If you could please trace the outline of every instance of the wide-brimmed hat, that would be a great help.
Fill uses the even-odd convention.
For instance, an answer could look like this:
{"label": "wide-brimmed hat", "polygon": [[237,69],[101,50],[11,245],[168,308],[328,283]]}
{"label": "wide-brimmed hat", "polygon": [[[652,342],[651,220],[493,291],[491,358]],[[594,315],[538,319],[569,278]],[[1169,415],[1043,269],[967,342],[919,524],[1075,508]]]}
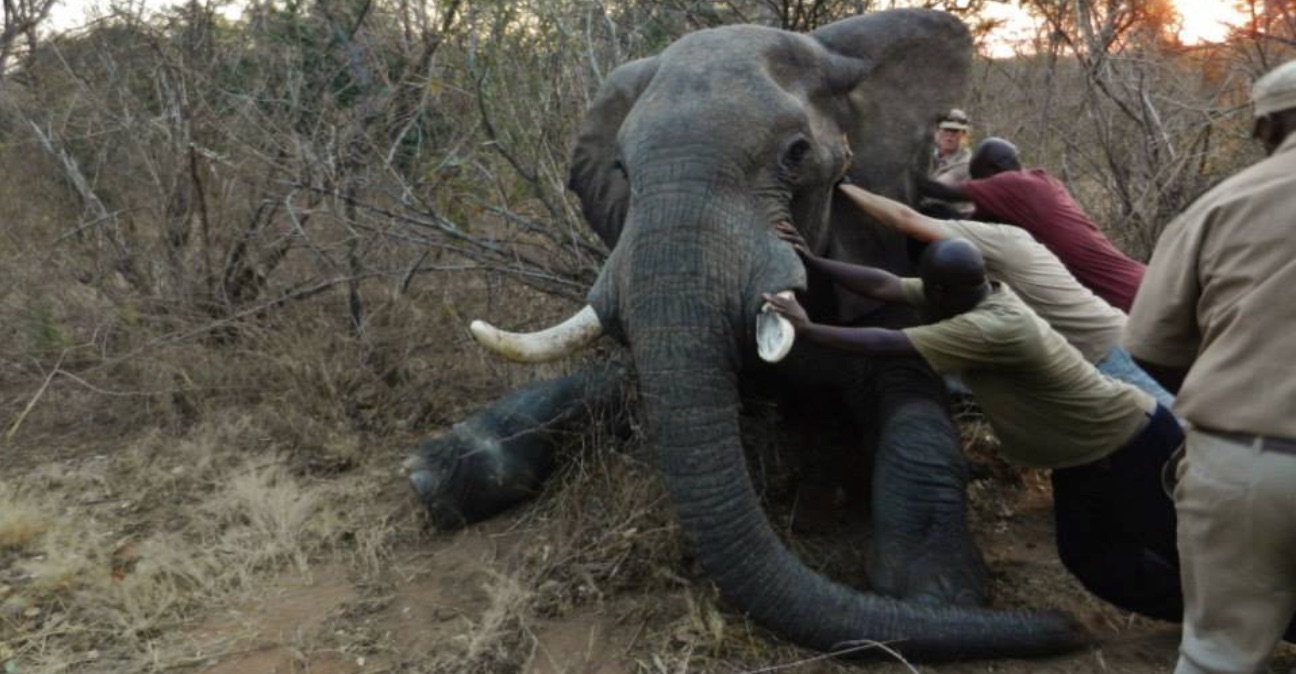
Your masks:
{"label": "wide-brimmed hat", "polygon": [[1254,107],[1254,115],[1258,118],[1280,111],[1296,107],[1296,59],[1275,68],[1255,82],[1252,88],[1251,97]]}
{"label": "wide-brimmed hat", "polygon": [[951,109],[941,117],[938,125],[938,129],[965,131],[969,130],[971,124],[969,116],[962,109]]}

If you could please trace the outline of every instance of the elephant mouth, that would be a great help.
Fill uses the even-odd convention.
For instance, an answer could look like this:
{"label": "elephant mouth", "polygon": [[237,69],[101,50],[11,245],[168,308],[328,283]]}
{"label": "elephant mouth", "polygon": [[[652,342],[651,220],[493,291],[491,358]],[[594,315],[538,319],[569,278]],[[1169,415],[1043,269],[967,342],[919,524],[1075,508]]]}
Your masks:
{"label": "elephant mouth", "polygon": [[[755,335],[758,355],[763,360],[770,363],[778,363],[789,353],[795,341],[795,329],[788,320],[774,311],[769,303],[763,303],[757,314]],[[790,290],[783,290],[776,294],[781,297],[790,298],[794,293]]]}

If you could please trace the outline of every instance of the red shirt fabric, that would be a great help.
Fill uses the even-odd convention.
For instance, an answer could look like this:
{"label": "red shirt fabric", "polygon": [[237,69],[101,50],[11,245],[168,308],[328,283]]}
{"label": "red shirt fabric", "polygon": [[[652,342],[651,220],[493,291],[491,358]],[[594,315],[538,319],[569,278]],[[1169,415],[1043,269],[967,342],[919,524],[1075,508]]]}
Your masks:
{"label": "red shirt fabric", "polygon": [[1072,198],[1061,183],[1040,168],[1027,171],[1005,171],[988,178],[971,180],[961,186],[976,207],[975,217],[980,220],[1014,225],[1026,230],[1059,258],[1079,282],[1112,305],[1128,313],[1146,269],[1145,265],[1128,257],[1111,243]]}

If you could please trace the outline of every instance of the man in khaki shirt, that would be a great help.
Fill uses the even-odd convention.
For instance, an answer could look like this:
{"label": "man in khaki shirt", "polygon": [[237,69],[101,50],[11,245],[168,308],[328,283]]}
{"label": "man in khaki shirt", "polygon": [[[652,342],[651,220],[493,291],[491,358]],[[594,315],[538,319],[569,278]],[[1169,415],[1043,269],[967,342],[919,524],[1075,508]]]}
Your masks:
{"label": "man in khaki shirt", "polygon": [[1171,408],[1174,397],[1131,360],[1129,354],[1120,344],[1127,318],[1125,314],[1079,283],[1055,254],[1025,231],[1015,226],[964,220],[945,220],[929,217],[901,203],[853,185],[843,184],[838,189],[865,213],[884,226],[925,243],[957,237],[971,240],[981,252],[989,278],[1008,284],[1023,301],[1071,344],[1104,375],[1129,383],[1153,395],[1161,405]]}
{"label": "man in khaki shirt", "polygon": [[1296,298],[1296,151],[1296,64],[1294,60],[1274,70],[1254,84],[1255,134],[1270,156],[1211,189],[1167,227],[1158,243],[1132,310],[1125,341],[1133,356],[1170,388],[1178,388],[1176,410],[1189,424],[1186,455],[1175,491],[1186,610],[1177,674],[1260,672],[1286,627],[1287,641],[1296,640],[1296,630],[1290,624],[1296,611]]}
{"label": "man in khaki shirt", "polygon": [[811,323],[795,299],[765,295],[773,310],[786,317],[801,337],[850,352],[877,355],[921,355],[938,373],[961,372],[1000,440],[1003,454],[1010,460],[1026,466],[1052,468],[1058,551],[1062,562],[1091,592],[1122,608],[1160,619],[1177,620],[1182,612],[1173,504],[1160,487],[1161,468],[1183,439],[1182,429],[1172,414],[1143,391],[1102,375],[1005,285],[988,283],[980,251],[969,241],[958,238],[936,241],[923,254],[920,279],[902,279],[879,269],[829,260],[812,255],[794,229],[783,228],[780,235],[792,242],[809,267],[822,272],[846,289],[880,301],[913,303],[935,322],[902,330],[833,326]]}
{"label": "man in khaki shirt", "polygon": [[[969,166],[973,154],[968,145],[971,127],[970,117],[963,110],[955,108],[942,115],[935,133],[935,150],[932,157],[932,165],[928,174],[930,178],[950,187],[957,187],[970,179]],[[950,202],[950,206],[964,216],[971,215],[975,208],[971,201]]]}
{"label": "man in khaki shirt", "polygon": [[968,146],[968,137],[971,126],[970,119],[962,109],[952,109],[940,118],[935,137],[936,149],[933,155],[933,165],[929,174],[931,178],[951,186],[956,186],[970,179],[968,167],[972,154]]}

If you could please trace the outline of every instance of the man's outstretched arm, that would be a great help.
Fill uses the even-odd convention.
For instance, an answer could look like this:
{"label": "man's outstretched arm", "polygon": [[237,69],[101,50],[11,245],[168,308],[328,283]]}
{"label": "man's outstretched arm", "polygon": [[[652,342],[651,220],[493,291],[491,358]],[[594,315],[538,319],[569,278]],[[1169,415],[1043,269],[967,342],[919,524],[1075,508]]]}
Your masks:
{"label": "man's outstretched arm", "polygon": [[928,217],[906,205],[883,196],[849,184],[843,184],[838,187],[848,199],[865,213],[879,222],[884,226],[921,241],[931,242],[951,237],[942,228],[938,220]]}
{"label": "man's outstretched arm", "polygon": [[799,336],[827,346],[849,352],[868,355],[893,356],[918,355],[919,353],[903,331],[868,327],[850,327],[830,326],[811,322],[795,298],[787,298],[766,294],[764,298],[774,310],[790,322]]}
{"label": "man's outstretched arm", "polygon": [[812,254],[800,234],[791,224],[784,222],[777,225],[778,235],[793,245],[806,265],[823,273],[835,282],[850,291],[880,301],[892,303],[902,303],[906,301],[904,296],[900,277],[878,268],[826,259]]}
{"label": "man's outstretched arm", "polygon": [[972,201],[971,197],[964,189],[939,182],[919,173],[914,172],[914,177],[919,195],[949,202]]}

